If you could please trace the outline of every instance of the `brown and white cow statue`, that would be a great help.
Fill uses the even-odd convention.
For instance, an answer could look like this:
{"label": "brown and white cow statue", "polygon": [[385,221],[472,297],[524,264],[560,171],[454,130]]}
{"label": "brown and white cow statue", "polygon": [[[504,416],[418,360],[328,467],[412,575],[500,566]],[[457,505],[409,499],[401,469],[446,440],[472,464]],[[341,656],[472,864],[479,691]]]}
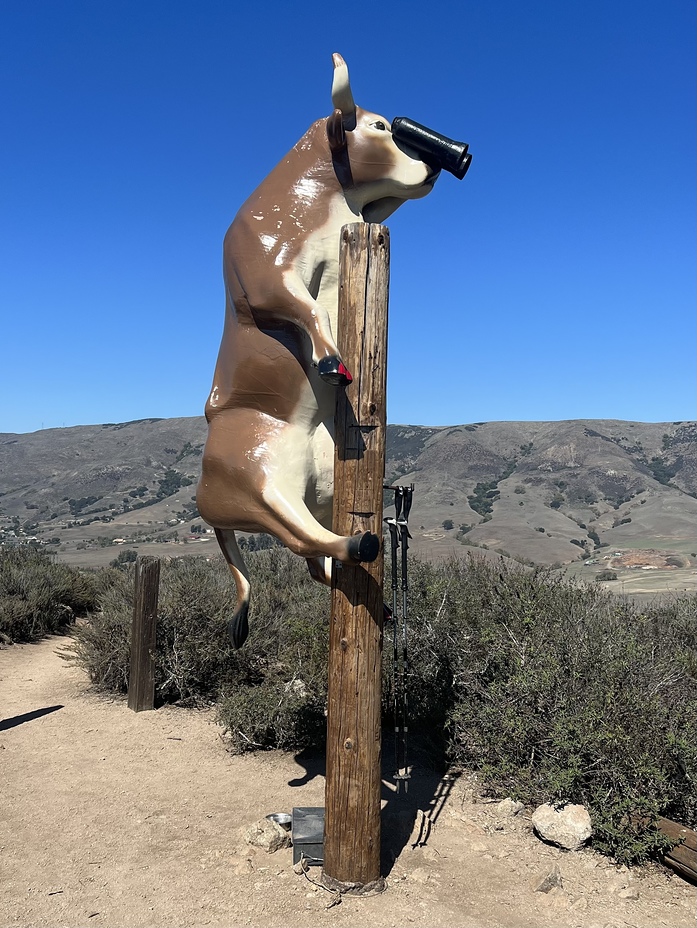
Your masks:
{"label": "brown and white cow statue", "polygon": [[335,343],[338,303],[339,232],[344,224],[359,221],[381,222],[405,201],[429,194],[440,171],[394,140],[388,119],[355,106],[344,59],[335,53],[332,93],[333,115],[316,121],[241,207],[224,241],[225,325],[211,392],[205,410],[209,428],[196,500],[201,517],[213,527],[237,586],[237,608],[229,624],[233,645],[240,647],[248,635],[249,577],[235,537],[235,530],[271,533],[295,553],[307,559],[312,577],[329,584],[332,558],[349,564],[376,559],[381,541],[369,532],[349,538],[332,533],[335,387],[352,382]]}

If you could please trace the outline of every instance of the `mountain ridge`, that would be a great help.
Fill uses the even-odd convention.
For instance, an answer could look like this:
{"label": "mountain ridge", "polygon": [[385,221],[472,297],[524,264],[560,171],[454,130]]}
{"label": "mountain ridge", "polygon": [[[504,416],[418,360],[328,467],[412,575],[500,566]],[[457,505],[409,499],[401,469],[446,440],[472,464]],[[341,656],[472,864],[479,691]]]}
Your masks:
{"label": "mountain ridge", "polygon": [[[477,548],[533,564],[556,565],[588,561],[603,548],[656,549],[686,560],[686,568],[697,551],[697,422],[691,421],[648,423],[613,420],[578,419],[534,422],[483,422],[444,426],[388,425],[387,434],[386,481],[416,484],[411,520],[414,551],[425,557],[442,558]],[[206,431],[204,417],[180,417],[42,430],[30,433],[0,433],[0,543],[53,542],[53,549],[66,558],[124,539],[137,547],[149,537],[171,535],[169,541],[192,542],[191,524],[200,523],[194,499]]]}

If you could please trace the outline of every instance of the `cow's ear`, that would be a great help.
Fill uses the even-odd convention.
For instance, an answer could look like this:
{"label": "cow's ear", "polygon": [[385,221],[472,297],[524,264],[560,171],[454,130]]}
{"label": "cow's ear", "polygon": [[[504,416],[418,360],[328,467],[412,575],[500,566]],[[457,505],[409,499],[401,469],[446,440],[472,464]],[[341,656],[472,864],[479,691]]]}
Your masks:
{"label": "cow's ear", "polygon": [[347,144],[342,111],[337,108],[327,119],[327,136],[332,154],[336,154],[345,149]]}
{"label": "cow's ear", "polygon": [[350,85],[348,68],[342,56],[334,52],[333,57],[334,70],[332,88],[332,103],[335,109],[341,109],[344,127],[349,131],[356,127],[356,107]]}

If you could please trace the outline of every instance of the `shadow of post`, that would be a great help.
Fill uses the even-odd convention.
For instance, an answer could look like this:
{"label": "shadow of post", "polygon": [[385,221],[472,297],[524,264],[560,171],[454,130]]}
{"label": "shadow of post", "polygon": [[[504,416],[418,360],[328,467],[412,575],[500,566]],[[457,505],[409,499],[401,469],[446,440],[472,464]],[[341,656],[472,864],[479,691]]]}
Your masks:
{"label": "shadow of post", "polygon": [[55,705],[39,709],[16,716],[0,720],[0,731],[5,731],[25,723],[42,717],[65,707],[62,705]]}
{"label": "shadow of post", "polygon": [[[450,773],[446,768],[445,773],[438,772],[437,765],[443,770],[446,764],[438,762],[443,758],[432,758],[431,763],[418,764],[413,767],[406,792],[403,783],[398,794],[395,789],[391,756],[393,746],[390,737],[383,740],[382,763],[381,864],[381,876],[386,877],[390,874],[395,862],[407,846],[413,849],[426,846],[433,828],[442,812],[460,773]],[[296,763],[305,769],[304,775],[287,781],[290,787],[303,787],[317,777],[324,777],[326,772],[325,754],[307,748],[294,755]]]}
{"label": "shadow of post", "polygon": [[[400,792],[396,792],[392,769],[383,761],[383,792],[381,859],[383,876],[388,876],[398,858],[408,846],[413,850],[426,845],[460,774],[451,772],[447,769],[440,773],[435,764],[413,765],[409,781],[401,781]],[[437,764],[442,771],[445,765]],[[405,792],[405,783],[409,784]]]}

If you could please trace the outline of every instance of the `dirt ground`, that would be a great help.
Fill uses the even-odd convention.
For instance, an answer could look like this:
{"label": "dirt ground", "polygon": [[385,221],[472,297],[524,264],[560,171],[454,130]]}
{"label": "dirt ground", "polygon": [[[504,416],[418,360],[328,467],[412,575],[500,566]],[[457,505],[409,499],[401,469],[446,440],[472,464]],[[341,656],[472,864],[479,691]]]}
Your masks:
{"label": "dirt ground", "polygon": [[[471,777],[442,778],[417,767],[408,798],[396,797],[386,786],[383,837],[387,891],[363,898],[344,896],[337,905],[331,894],[313,884],[321,872],[294,873],[291,849],[270,854],[245,844],[244,830],[267,813],[324,804],[321,763],[275,752],[236,758],[226,752],[211,712],[168,708],[133,714],[121,700],[107,700],[91,692],[84,674],[59,658],[69,639],[55,637],[36,644],[0,649],[0,924],[8,926],[169,926],[261,926],[291,928],[322,926],[441,926],[473,928],[695,928],[695,888],[658,866],[629,873],[589,850],[566,853],[543,844],[532,835],[529,813],[506,817],[496,804],[474,801]],[[557,867],[561,884],[544,893],[536,888]]]}

